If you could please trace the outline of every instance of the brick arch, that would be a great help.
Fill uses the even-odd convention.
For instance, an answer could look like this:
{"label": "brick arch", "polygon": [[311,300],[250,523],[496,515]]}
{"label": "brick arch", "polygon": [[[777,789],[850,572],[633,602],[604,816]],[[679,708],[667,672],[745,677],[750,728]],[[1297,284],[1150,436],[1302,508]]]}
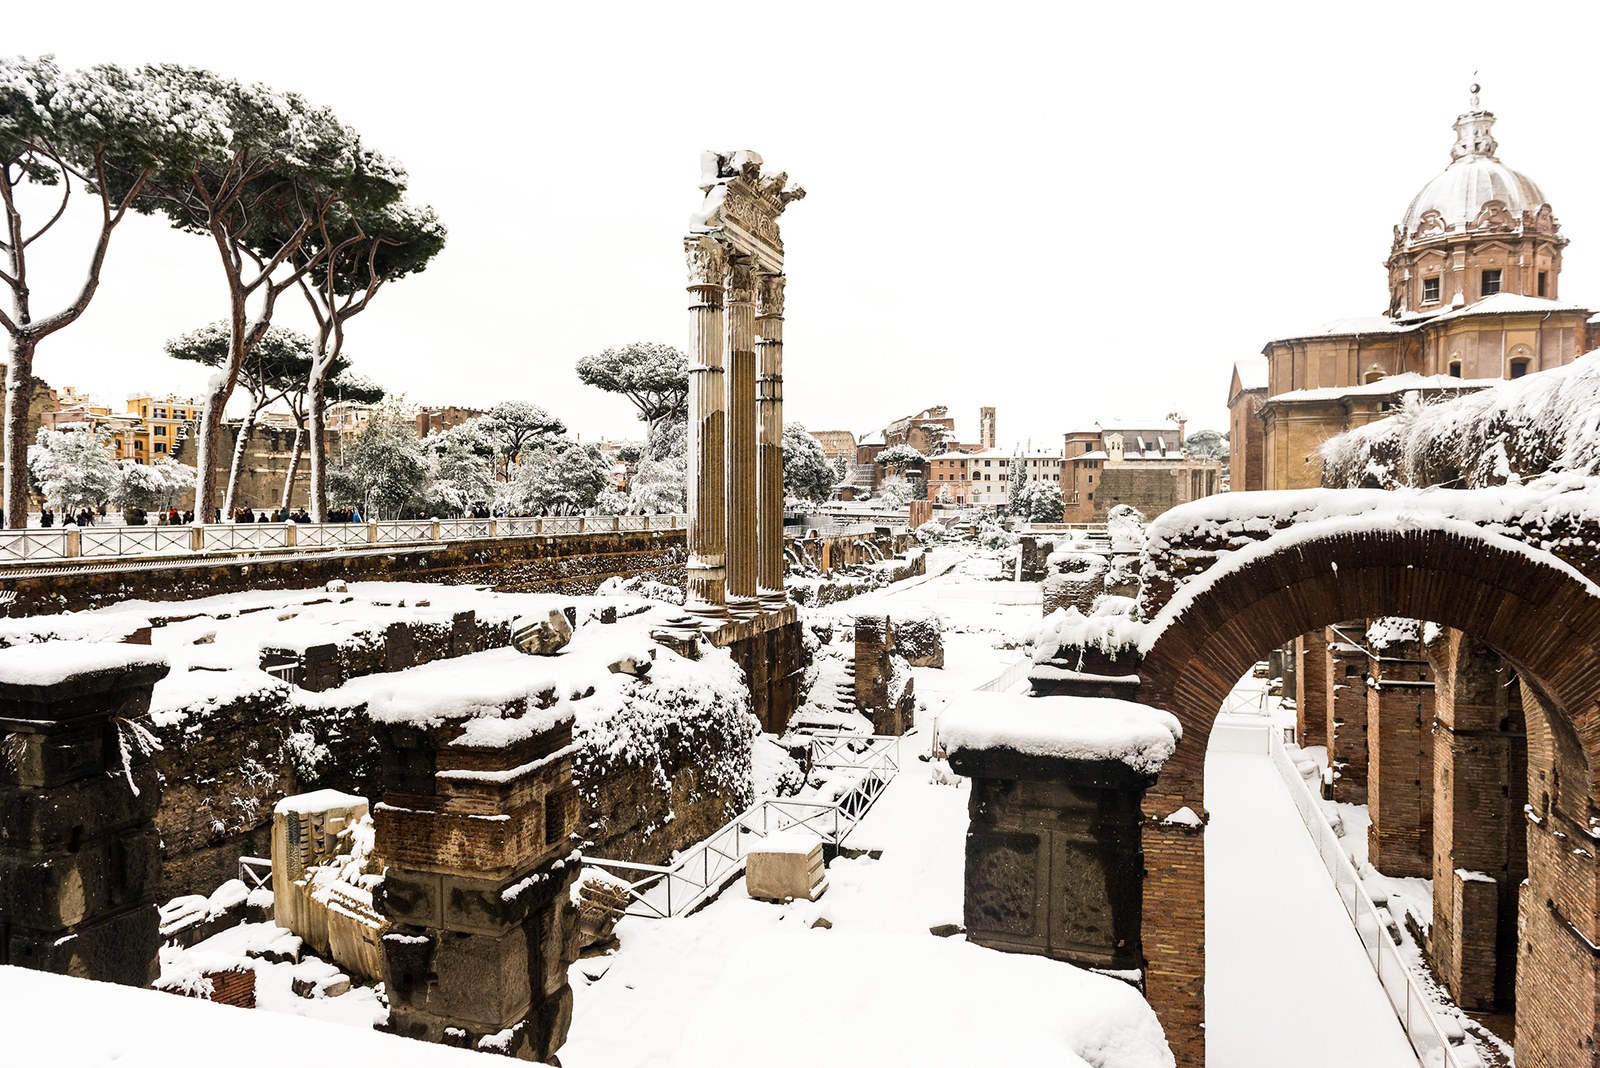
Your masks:
{"label": "brick arch", "polygon": [[[1499,652],[1548,698],[1555,711],[1550,726],[1583,753],[1590,802],[1600,808],[1600,598],[1591,584],[1562,562],[1504,539],[1472,534],[1453,523],[1433,529],[1335,530],[1320,538],[1303,526],[1264,541],[1248,561],[1207,583],[1163,629],[1140,663],[1139,700],[1175,713],[1184,726],[1184,739],[1163,774],[1162,792],[1197,797],[1187,787],[1201,783],[1206,744],[1217,710],[1240,677],[1271,650],[1298,636],[1344,620],[1391,615],[1427,620],[1467,632]],[[1280,551],[1260,551],[1281,536],[1287,544]]]}
{"label": "brick arch", "polygon": [[1600,994],[1600,959],[1584,950],[1575,934],[1600,942],[1600,884],[1592,862],[1580,862],[1566,844],[1587,832],[1589,813],[1600,809],[1600,598],[1593,584],[1555,557],[1448,519],[1432,527],[1412,521],[1401,527],[1356,531],[1341,523],[1309,524],[1280,531],[1194,582],[1152,625],[1165,624],[1139,664],[1138,700],[1173,712],[1184,726],[1183,740],[1145,800],[1145,904],[1146,989],[1181,1065],[1204,1064],[1203,1011],[1203,914],[1203,834],[1184,841],[1161,817],[1184,805],[1201,811],[1205,752],[1217,711],[1237,681],[1272,649],[1301,634],[1349,619],[1391,615],[1428,620],[1464,631],[1500,653],[1538,695],[1545,714],[1534,718],[1550,736],[1549,761],[1571,785],[1566,836],[1541,834],[1529,849],[1529,886],[1523,898],[1529,990],[1548,990],[1550,1005],[1529,1004],[1526,1027],[1519,992],[1518,1059],[1537,1066],[1589,1065],[1587,1050],[1600,1044],[1600,1015],[1553,1011],[1555,1004],[1596,1005]]}

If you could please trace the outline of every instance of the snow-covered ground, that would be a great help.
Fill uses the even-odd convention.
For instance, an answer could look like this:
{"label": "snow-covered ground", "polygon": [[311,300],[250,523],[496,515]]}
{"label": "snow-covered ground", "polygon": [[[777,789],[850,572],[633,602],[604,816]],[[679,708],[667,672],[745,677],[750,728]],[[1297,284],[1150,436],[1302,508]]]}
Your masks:
{"label": "snow-covered ground", "polygon": [[817,901],[777,905],[749,899],[742,878],[699,914],[663,922],[629,917],[618,928],[621,950],[613,956],[584,959],[571,970],[577,998],[573,1029],[560,1057],[566,1068],[733,1065],[1101,1065],[1134,1068],[1172,1064],[1152,1011],[1132,989],[1115,980],[1043,958],[998,952],[968,944],[962,936],[936,937],[930,928],[960,924],[967,788],[930,782],[929,765],[912,759],[847,843],[862,856],[837,858],[828,869],[829,890]]}
{"label": "snow-covered ground", "polygon": [[1263,732],[1272,728],[1255,717],[1220,717],[1206,758],[1206,805],[1211,815],[1206,836],[1207,982],[1207,1061],[1230,1068],[1351,1068],[1416,1068],[1418,1061],[1392,1011],[1286,787],[1268,756]]}

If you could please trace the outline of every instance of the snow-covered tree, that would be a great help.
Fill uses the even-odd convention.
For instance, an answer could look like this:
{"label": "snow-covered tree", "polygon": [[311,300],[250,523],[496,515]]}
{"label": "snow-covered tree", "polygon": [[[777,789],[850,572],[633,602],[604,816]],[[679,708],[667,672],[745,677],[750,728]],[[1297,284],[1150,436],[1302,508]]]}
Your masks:
{"label": "snow-covered tree", "polygon": [[[311,365],[311,338],[299,331],[271,325],[244,358],[238,373],[238,385],[244,389],[248,399],[247,411],[236,438],[223,498],[223,514],[233,515],[246,451],[261,411],[280,400],[306,378]],[[230,331],[227,323],[218,321],[171,339],[164,345],[168,356],[214,368],[225,367],[230,357]]]}
{"label": "snow-covered tree", "polygon": [[503,476],[508,480],[513,476],[513,469],[525,452],[540,450],[553,443],[566,431],[564,424],[534,404],[522,401],[505,401],[493,407],[483,419],[483,429],[496,443],[497,454],[501,459]]}
{"label": "snow-covered tree", "polygon": [[898,509],[906,506],[908,502],[916,497],[916,488],[913,482],[905,478],[897,477],[884,480],[877,490],[877,496],[892,509]]}
{"label": "snow-covered tree", "polygon": [[527,513],[572,514],[591,508],[609,483],[609,465],[594,446],[583,446],[563,439],[526,455],[517,470],[515,480],[502,487],[500,500],[512,511]]}
{"label": "snow-covered tree", "polygon": [[660,421],[651,431],[644,458],[639,463],[631,484],[628,511],[640,514],[680,514],[686,510],[687,447],[687,420],[674,418]]}
{"label": "snow-covered tree", "polygon": [[[386,203],[346,204],[347,212],[323,214],[313,235],[298,247],[292,261],[311,267],[299,284],[317,326],[314,358],[304,391],[311,457],[310,507],[314,519],[325,522],[327,506],[327,458],[325,454],[325,409],[329,396],[337,400],[346,329],[351,319],[369,307],[372,301],[388,283],[423,271],[444,247],[447,231],[432,209],[401,199]],[[348,382],[343,391],[350,394]]]}
{"label": "snow-covered tree", "polygon": [[[296,435],[285,474],[280,504],[286,513],[291,508],[293,488],[300,464],[309,442],[308,424],[311,420],[311,391],[313,384],[309,377],[297,383],[283,395],[296,424]],[[387,395],[386,389],[369,378],[350,372],[348,358],[340,355],[334,362],[323,391],[323,403],[329,400],[335,403],[346,401],[364,405],[376,405]],[[314,504],[317,498],[316,483],[314,478],[309,495]],[[314,455],[322,455],[326,445],[311,450]],[[326,504],[325,484],[320,498]],[[320,411],[317,415],[318,425],[323,425]],[[325,431],[321,431],[317,440],[322,441]],[[309,375],[314,378],[317,373],[314,368]]]}
{"label": "snow-covered tree", "polygon": [[169,457],[162,457],[149,465],[130,460],[118,461],[117,479],[110,496],[110,502],[119,508],[128,509],[163,510],[171,509],[186,495],[193,491],[197,474],[194,468],[177,462]]}
{"label": "snow-covered tree", "polygon": [[836,480],[834,468],[828,461],[819,442],[798,423],[788,423],[783,427],[782,446],[785,495],[796,499],[815,502],[827,500],[831,496]]}
{"label": "snow-covered tree", "polygon": [[652,431],[661,421],[687,415],[688,365],[686,356],[674,347],[658,343],[636,342],[617,349],[607,349],[598,354],[584,357],[576,363],[578,377],[586,383],[606,391],[624,396],[638,409],[640,416]]}
{"label": "snow-covered tree", "polygon": [[[105,65],[64,73],[51,58],[0,57],[0,202],[4,208],[4,232],[0,236],[0,283],[8,292],[9,308],[0,310],[0,323],[8,335],[4,421],[3,525],[25,527],[28,505],[28,414],[33,390],[35,353],[40,341],[81,318],[97,290],[113,233],[142,196],[152,170],[203,155],[225,135],[224,118],[208,93],[177,87],[157,93],[148,74]],[[49,247],[34,245],[65,215],[74,191],[84,197],[99,221],[85,260],[80,261],[81,280],[63,304],[51,310],[34,307],[34,294],[46,288],[47,272],[64,259],[29,261]]]}
{"label": "snow-covered tree", "polygon": [[926,456],[918,450],[908,445],[902,444],[897,444],[884,449],[876,455],[876,462],[883,465],[898,464],[919,466],[926,462]]}
{"label": "snow-covered tree", "polygon": [[1185,450],[1188,456],[1223,460],[1228,458],[1230,449],[1227,435],[1214,430],[1200,430],[1188,436],[1185,441]]}
{"label": "snow-covered tree", "polygon": [[366,424],[344,451],[343,462],[331,470],[329,476],[330,497],[361,512],[364,518],[397,518],[406,510],[423,505],[433,481],[433,471],[427,451],[415,433],[415,423],[395,400],[376,407]]}
{"label": "snow-covered tree", "polygon": [[256,84],[246,85],[198,68],[168,64],[143,68],[153,94],[193,94],[210,99],[218,119],[216,136],[187,158],[166,160],[150,171],[140,204],[167,215],[175,227],[210,237],[228,294],[229,358],[208,383],[198,436],[196,518],[208,517],[218,503],[212,460],[220,446],[223,414],[246,358],[270,327],[279,296],[326,265],[336,246],[318,238],[343,219],[361,217],[395,201],[405,189],[405,173],[397,165],[363,146],[357,133],[327,109],[311,105],[299,95]]}
{"label": "snow-covered tree", "polygon": [[429,436],[424,442],[430,460],[433,483],[428,495],[434,514],[464,515],[472,506],[494,502],[496,490],[493,462],[495,443],[484,429],[481,417]]}
{"label": "snow-covered tree", "polygon": [[107,430],[91,431],[86,427],[61,431],[40,427],[35,444],[28,449],[28,469],[44,498],[64,513],[96,507],[111,500],[118,484],[120,469],[112,454],[111,436]]}
{"label": "snow-covered tree", "polygon": [[1012,498],[1012,515],[1035,523],[1060,523],[1064,515],[1064,506],[1059,485],[1053,482],[1031,481],[1024,484]]}

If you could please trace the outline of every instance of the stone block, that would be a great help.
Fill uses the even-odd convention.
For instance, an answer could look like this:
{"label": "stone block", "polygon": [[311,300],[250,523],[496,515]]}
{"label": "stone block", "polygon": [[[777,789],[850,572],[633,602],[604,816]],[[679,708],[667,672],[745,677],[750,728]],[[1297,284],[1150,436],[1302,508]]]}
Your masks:
{"label": "stone block", "polygon": [[795,900],[816,900],[828,888],[821,842],[813,835],[794,832],[779,832],[749,846],[746,853],[746,887],[750,897],[774,901]]}
{"label": "stone block", "polygon": [[155,764],[143,763],[132,769],[132,788],[124,775],[100,773],[49,789],[0,789],[0,846],[19,849],[74,849],[87,838],[150,822],[160,805],[161,783]]}
{"label": "stone block", "polygon": [[109,761],[118,759],[113,727],[101,717],[73,723],[57,725],[48,731],[15,731],[0,738],[0,785],[41,789],[52,789],[105,771]]}
{"label": "stone block", "polygon": [[[432,949],[422,981],[405,984],[395,980],[390,986],[392,1012],[404,1013],[413,1009],[459,1021],[463,1026],[491,1033],[520,1021],[532,1006],[528,936],[520,926],[498,935],[441,931],[431,938]],[[387,957],[384,981],[389,982],[394,960]],[[395,936],[385,936],[386,957]]]}
{"label": "stone block", "polygon": [[101,915],[69,932],[43,931],[13,925],[5,933],[3,964],[144,988],[154,980],[158,971],[157,954],[160,942],[158,913],[153,901],[144,901],[117,912]]}
{"label": "stone block", "polygon": [[97,915],[150,897],[159,878],[161,867],[161,842],[153,827],[147,826],[84,842],[76,852],[38,852],[0,848],[0,913],[8,923],[34,929],[59,931],[85,923]]}
{"label": "stone block", "polygon": [[423,872],[391,867],[375,893],[375,904],[393,923],[438,929],[443,926],[443,875],[435,872]]}

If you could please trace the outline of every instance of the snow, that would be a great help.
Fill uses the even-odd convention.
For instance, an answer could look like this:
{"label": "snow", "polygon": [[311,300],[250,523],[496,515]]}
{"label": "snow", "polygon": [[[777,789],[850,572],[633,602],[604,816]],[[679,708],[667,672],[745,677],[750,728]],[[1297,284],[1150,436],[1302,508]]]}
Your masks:
{"label": "snow", "polygon": [[1299,389],[1276,394],[1269,398],[1269,403],[1338,400],[1353,397],[1384,397],[1412,391],[1444,391],[1481,390],[1497,383],[1499,379],[1470,380],[1448,375],[1425,376],[1414,372],[1406,372],[1363,384]]}
{"label": "snow", "polygon": [[940,743],[949,754],[1003,748],[1027,755],[1077,760],[1115,760],[1143,773],[1157,773],[1174,751],[1182,733],[1178,720],[1168,712],[1135,703],[1108,698],[1055,696],[1035,697],[1023,695],[985,693],[968,695],[942,717],[939,726]]}
{"label": "snow", "polygon": [[[1393,1013],[1311,839],[1263,745],[1254,752],[1225,751],[1213,746],[1207,754],[1205,801],[1210,817],[1206,832],[1207,1062],[1234,1068],[1350,1068],[1416,1068],[1418,1061]],[[1327,1022],[1326,1030],[1307,1031],[1311,1018]],[[1232,719],[1248,729],[1250,718],[1219,716],[1219,723]]]}
{"label": "snow", "polygon": [[0,684],[16,686],[50,686],[59,684],[76,675],[97,672],[122,671],[137,667],[163,666],[168,662],[161,653],[151,647],[108,642],[47,641],[39,643],[0,649]]}
{"label": "snow", "polygon": [[835,859],[828,869],[829,892],[816,902],[769,904],[748,899],[742,879],[696,914],[664,922],[628,917],[617,928],[621,949],[612,956],[582,959],[570,970],[576,998],[572,1031],[559,1056],[565,1068],[629,1068],[750,1064],[782,1068],[818,1065],[1039,1065],[1162,1068],[1174,1063],[1152,1012],[1136,991],[1122,982],[1041,957],[997,952],[970,944],[963,936],[935,937],[929,928],[960,924],[968,788],[936,784],[914,760],[892,783],[846,844],[862,854]]}
{"label": "snow", "polygon": [[293,813],[324,813],[339,809],[365,807],[368,803],[366,798],[346,793],[330,788],[320,790],[288,797],[278,802],[273,809],[275,814],[285,815]]}
{"label": "snow", "polygon": [[[163,992],[139,989],[0,965],[0,994],[10,1019],[21,1021],[59,1021],[59,1026],[11,1027],[7,1039],[8,1061],[21,1065],[48,1065],[52,1068],[97,1068],[114,1063],[121,1068],[171,1068],[175,1065],[216,1064],[244,1051],[314,1051],[317,1062],[331,1064],[381,1064],[389,1068],[483,1067],[482,1057],[474,1053],[380,1033],[367,1026],[353,1027],[276,1011],[249,1011]],[[336,999],[307,1000],[289,995],[285,978],[280,1002],[259,998],[264,988],[258,971],[258,1005],[275,1010],[297,1007],[308,1013],[322,1006],[348,1011],[359,1003],[356,990]],[[295,966],[281,963],[263,968],[290,970]],[[71,1006],[71,1019],[63,1018],[63,1006]]]}

